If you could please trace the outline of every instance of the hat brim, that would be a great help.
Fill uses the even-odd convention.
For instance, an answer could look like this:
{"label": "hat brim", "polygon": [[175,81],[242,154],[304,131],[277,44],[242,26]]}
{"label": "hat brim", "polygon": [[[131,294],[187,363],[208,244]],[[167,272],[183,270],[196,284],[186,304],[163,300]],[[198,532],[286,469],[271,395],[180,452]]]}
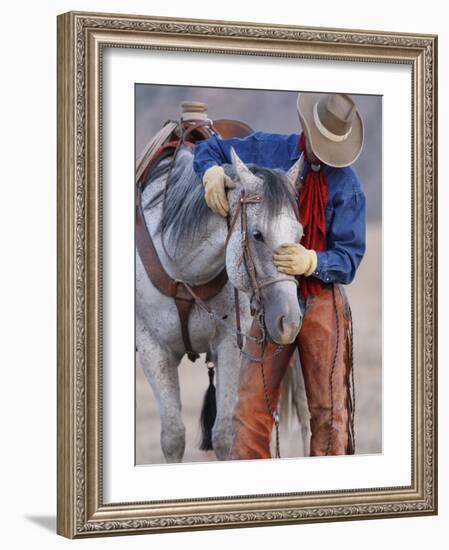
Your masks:
{"label": "hat brim", "polygon": [[362,118],[357,110],[352,123],[352,129],[349,135],[344,141],[336,142],[323,135],[317,127],[314,121],[313,110],[316,103],[322,95],[318,93],[299,93],[297,101],[297,111],[304,131],[309,141],[310,146],[313,152],[321,161],[330,166],[337,167],[343,167],[348,166],[355,162],[359,156],[363,146],[364,132]]}

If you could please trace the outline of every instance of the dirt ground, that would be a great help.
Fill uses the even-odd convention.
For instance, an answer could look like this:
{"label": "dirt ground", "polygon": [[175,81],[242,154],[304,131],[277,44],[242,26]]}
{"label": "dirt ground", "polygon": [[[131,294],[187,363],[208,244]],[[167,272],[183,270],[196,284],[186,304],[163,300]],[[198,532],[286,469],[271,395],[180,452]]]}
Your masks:
{"label": "dirt ground", "polygon": [[[381,248],[382,244],[381,225],[372,224],[367,227],[367,251],[360,267],[355,281],[346,288],[352,309],[354,326],[355,380],[356,407],[355,420],[357,454],[370,454],[382,452],[382,323]],[[197,450],[200,438],[199,418],[202,401],[208,382],[206,367],[201,359],[194,363],[184,359],[180,366],[180,379],[183,416],[186,427],[186,448],[184,462],[192,462],[214,460],[213,454]],[[164,459],[160,446],[160,422],[155,400],[150,387],[136,361],[136,465],[164,463]],[[298,423],[294,418],[289,427],[281,427],[281,456],[286,457],[303,456],[302,444]]]}

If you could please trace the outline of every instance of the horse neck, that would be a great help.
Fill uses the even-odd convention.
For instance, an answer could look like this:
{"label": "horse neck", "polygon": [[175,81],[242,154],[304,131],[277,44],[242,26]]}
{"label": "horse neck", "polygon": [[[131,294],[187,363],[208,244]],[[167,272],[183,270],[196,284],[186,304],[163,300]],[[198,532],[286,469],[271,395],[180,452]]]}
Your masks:
{"label": "horse neck", "polygon": [[[179,245],[175,248],[175,243],[171,242],[168,233],[163,236],[164,241],[162,244],[162,234],[157,230],[163,211],[163,201],[148,210],[143,210],[146,223],[153,240],[159,258],[165,270],[172,278],[181,279],[193,285],[203,284],[213,279],[219,272],[225,268],[225,242],[227,231],[227,227],[225,219],[210,212],[204,230],[198,232],[194,241]],[[143,197],[143,205],[147,204],[163,189],[163,182],[154,181],[145,189]]]}

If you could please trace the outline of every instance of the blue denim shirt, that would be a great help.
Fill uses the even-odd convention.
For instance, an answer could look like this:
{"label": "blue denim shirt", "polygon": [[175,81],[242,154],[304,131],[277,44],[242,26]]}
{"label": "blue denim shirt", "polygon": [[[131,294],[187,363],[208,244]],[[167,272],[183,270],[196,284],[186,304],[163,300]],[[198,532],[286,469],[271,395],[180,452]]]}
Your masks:
{"label": "blue denim shirt", "polygon": [[[328,183],[328,202],[326,210],[327,238],[327,251],[317,252],[318,261],[316,270],[313,275],[327,283],[350,284],[365,253],[366,225],[365,219],[366,205],[365,196],[357,176],[351,167],[337,168],[324,165],[323,169]],[[193,167],[198,176],[202,178],[206,170],[213,165],[231,163],[230,150],[232,146],[243,162],[251,163],[268,168],[279,168],[286,171],[297,161],[300,155],[299,142],[299,134],[280,134],[258,131],[244,138],[219,139],[215,135],[196,144]]]}

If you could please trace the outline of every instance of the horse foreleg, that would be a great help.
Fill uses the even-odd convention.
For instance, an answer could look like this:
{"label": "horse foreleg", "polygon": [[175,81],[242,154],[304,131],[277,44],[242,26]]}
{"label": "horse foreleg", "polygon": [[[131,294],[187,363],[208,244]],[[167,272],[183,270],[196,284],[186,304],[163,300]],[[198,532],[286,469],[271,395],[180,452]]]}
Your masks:
{"label": "horse foreleg", "polygon": [[158,404],[161,423],[161,446],[166,462],[181,462],[183,457],[185,448],[185,427],[182,421],[178,368],[179,360],[174,354],[159,345],[151,336],[145,328],[137,323],[137,344],[139,361],[147,379],[151,386]]}
{"label": "horse foreleg", "polygon": [[225,460],[229,458],[232,441],[232,415],[237,396],[238,381],[241,362],[240,352],[232,338],[223,338],[217,345],[215,350],[217,359],[216,372],[216,382],[217,416],[212,431],[212,442],[214,451],[218,460]]}

